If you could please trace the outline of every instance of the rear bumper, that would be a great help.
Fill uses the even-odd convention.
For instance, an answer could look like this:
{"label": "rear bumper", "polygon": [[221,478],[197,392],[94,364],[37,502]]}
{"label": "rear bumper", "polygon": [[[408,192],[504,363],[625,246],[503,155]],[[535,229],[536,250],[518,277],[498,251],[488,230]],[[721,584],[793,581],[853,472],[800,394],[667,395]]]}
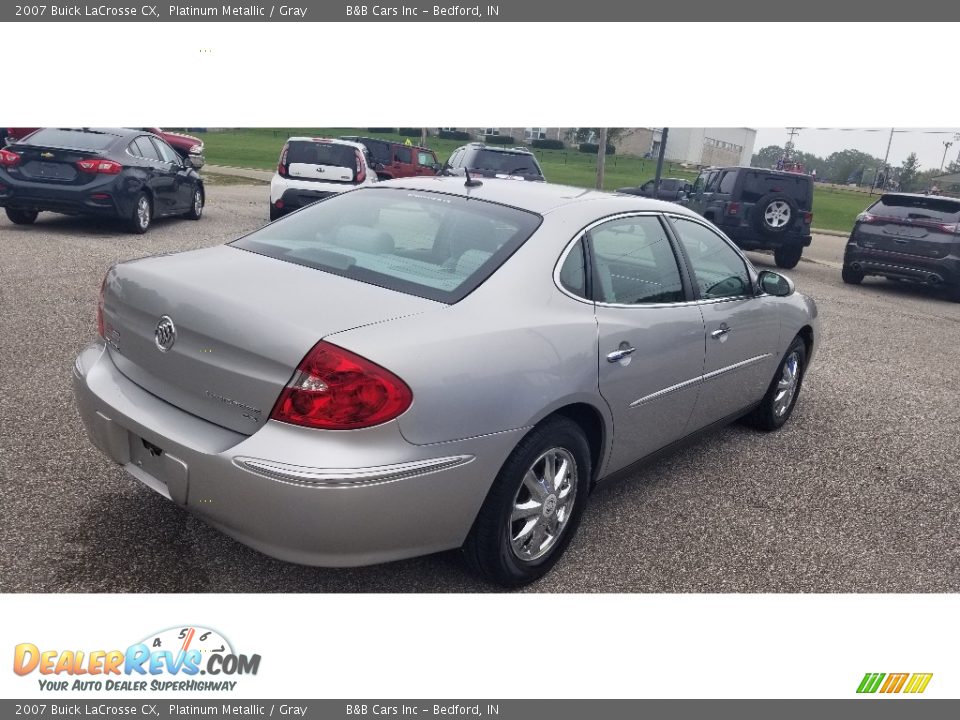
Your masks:
{"label": "rear bumper", "polygon": [[[12,178],[7,174],[2,174],[0,180],[0,207],[29,210],[49,211],[75,215],[79,214],[106,217],[126,216],[127,213],[115,188],[116,180],[111,178],[79,187],[60,187],[47,183],[27,182]],[[108,198],[99,200],[92,198],[93,193],[108,194]]]}
{"label": "rear bumper", "polygon": [[879,276],[916,282],[932,285],[960,285],[960,258],[949,256],[942,258],[926,258],[918,256],[866,248],[848,242],[844,254],[844,267],[872,276]]}
{"label": "rear bumper", "polygon": [[519,430],[438,445],[413,445],[404,440],[395,422],[363,431],[322,432],[269,421],[252,436],[238,434],[184,412],[145,391],[121,375],[101,343],[95,343],[78,355],[73,372],[73,385],[80,416],[94,445],[138,480],[238,540],[270,556],[297,563],[324,566],[351,566],[372,564],[450,549],[461,546],[497,472],[523,432]]}
{"label": "rear bumper", "polygon": [[790,231],[783,234],[770,236],[761,234],[751,227],[743,225],[729,225],[719,224],[718,227],[740,247],[746,249],[774,249],[782,247],[809,247],[812,241],[812,236],[808,230],[804,232]]}

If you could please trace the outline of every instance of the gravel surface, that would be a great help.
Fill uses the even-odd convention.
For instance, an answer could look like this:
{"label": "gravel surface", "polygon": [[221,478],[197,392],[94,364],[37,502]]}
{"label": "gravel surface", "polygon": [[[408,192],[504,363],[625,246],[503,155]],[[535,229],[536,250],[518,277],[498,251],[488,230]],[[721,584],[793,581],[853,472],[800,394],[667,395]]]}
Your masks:
{"label": "gravel surface", "polygon": [[[843,286],[837,268],[808,260],[788,274],[819,303],[825,333],[793,418],[781,432],[763,435],[736,424],[636,473],[629,481],[598,489],[591,498],[580,532],[555,570],[529,591],[582,592],[960,592],[960,486],[960,391],[956,380],[960,346],[960,307],[925,289],[872,279],[860,287]],[[92,448],[77,417],[70,387],[70,369],[76,353],[92,339],[98,286],[109,265],[118,260],[220,244],[266,222],[267,188],[235,185],[211,188],[203,221],[159,220],[147,235],[135,236],[101,222],[44,214],[33,227],[17,227],[0,216],[0,411],[0,592],[207,592],[490,591],[466,572],[456,552],[374,567],[332,570],[302,567],[272,560],[222,535],[133,480]],[[755,254],[757,265],[771,267],[771,258]]]}

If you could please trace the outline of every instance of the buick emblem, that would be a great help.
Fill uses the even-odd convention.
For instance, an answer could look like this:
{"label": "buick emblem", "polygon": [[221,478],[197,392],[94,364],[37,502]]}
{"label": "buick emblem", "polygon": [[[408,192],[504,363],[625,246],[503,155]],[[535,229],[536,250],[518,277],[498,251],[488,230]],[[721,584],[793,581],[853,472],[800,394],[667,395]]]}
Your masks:
{"label": "buick emblem", "polygon": [[162,352],[166,352],[170,350],[176,341],[176,329],[172,319],[168,316],[164,315],[160,319],[155,331],[155,343],[158,349]]}

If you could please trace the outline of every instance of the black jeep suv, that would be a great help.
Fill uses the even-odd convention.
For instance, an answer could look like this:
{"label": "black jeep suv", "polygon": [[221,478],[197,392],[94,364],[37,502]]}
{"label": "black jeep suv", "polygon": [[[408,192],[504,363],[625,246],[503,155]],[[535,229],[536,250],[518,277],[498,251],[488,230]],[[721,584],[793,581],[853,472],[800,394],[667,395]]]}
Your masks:
{"label": "black jeep suv", "polygon": [[741,248],[747,250],[768,249],[774,251],[776,266],[787,269],[795,267],[801,259],[803,248],[811,244],[810,226],[812,221],[813,179],[809,175],[748,167],[726,167],[702,170],[692,189],[682,203],[711,221],[723,231]]}

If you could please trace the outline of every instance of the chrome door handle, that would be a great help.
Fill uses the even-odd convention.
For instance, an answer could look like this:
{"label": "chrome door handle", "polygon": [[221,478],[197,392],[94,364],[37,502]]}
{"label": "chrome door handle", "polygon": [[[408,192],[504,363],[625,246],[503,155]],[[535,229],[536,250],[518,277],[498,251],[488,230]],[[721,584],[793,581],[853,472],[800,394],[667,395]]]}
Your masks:
{"label": "chrome door handle", "polygon": [[719,328],[711,332],[711,336],[715,339],[720,339],[731,331],[731,328],[724,322]]}
{"label": "chrome door handle", "polygon": [[631,346],[623,347],[627,343],[623,343],[620,349],[609,353],[606,357],[607,361],[611,363],[615,363],[629,356],[635,352],[636,348]]}

